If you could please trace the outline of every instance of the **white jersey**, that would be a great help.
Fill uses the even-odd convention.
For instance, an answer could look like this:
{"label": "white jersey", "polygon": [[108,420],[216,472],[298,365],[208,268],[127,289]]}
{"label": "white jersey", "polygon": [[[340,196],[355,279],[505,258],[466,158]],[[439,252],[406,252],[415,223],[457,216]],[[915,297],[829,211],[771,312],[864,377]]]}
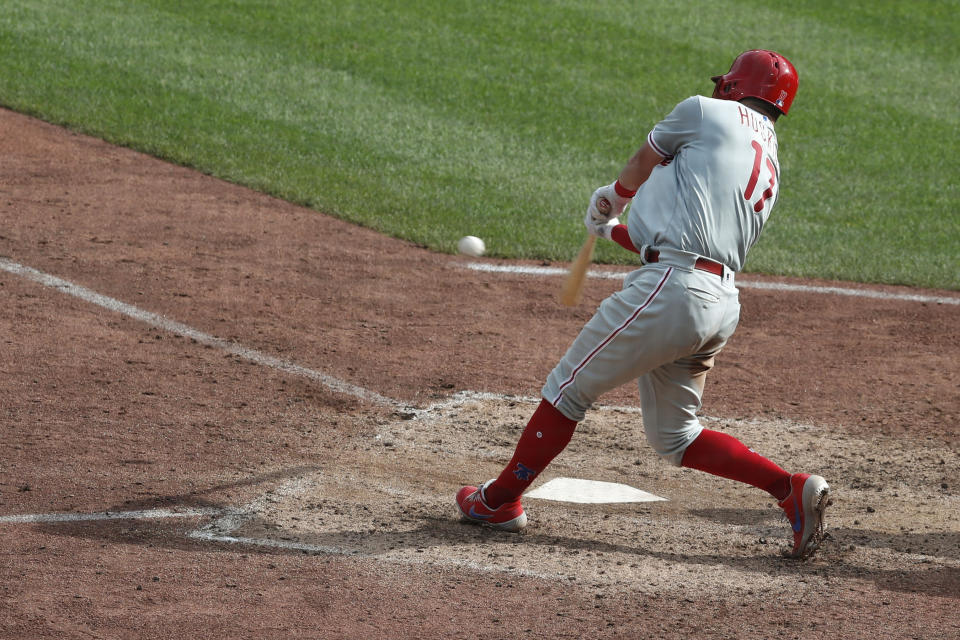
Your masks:
{"label": "white jersey", "polygon": [[634,245],[672,248],[701,255],[720,262],[737,271],[742,269],[748,251],[756,241],[777,199],[779,187],[778,145],[773,123],[769,118],[739,102],[694,96],[679,103],[670,114],[650,131],[647,141],[666,161],[656,167],[634,197],[628,219],[629,234]]}

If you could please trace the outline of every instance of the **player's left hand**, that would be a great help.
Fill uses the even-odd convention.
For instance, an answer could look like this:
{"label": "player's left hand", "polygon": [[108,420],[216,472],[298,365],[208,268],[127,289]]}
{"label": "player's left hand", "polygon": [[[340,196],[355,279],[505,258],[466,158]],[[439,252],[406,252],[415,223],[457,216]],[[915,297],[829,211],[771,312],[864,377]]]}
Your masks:
{"label": "player's left hand", "polygon": [[[615,183],[598,188],[591,197],[587,210],[587,215],[592,218],[595,223],[601,224],[613,218],[620,216],[631,199],[618,194],[615,188]],[[603,207],[598,207],[598,202],[604,199],[611,205],[606,211]]]}
{"label": "player's left hand", "polygon": [[604,221],[598,222],[594,220],[589,210],[584,219],[584,224],[590,234],[611,241],[612,231],[620,222],[618,218],[614,217]]}

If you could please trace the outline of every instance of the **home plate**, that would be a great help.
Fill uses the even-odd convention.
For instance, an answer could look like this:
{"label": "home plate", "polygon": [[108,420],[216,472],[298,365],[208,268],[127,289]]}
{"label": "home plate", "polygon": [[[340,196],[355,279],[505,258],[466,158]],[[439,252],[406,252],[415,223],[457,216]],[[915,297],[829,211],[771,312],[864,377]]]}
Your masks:
{"label": "home plate", "polygon": [[524,497],[589,504],[664,501],[668,499],[623,484],[572,478],[555,478],[545,483],[529,493],[524,494]]}

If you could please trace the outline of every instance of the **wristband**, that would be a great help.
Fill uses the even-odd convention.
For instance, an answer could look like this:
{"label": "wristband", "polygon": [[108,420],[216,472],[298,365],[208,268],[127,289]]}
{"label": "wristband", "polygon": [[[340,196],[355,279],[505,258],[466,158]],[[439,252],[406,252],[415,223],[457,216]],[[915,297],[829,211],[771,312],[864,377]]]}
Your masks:
{"label": "wristband", "polygon": [[614,185],[614,189],[617,194],[622,197],[627,198],[632,198],[636,194],[637,190],[630,190],[626,188],[622,185],[618,179]]}

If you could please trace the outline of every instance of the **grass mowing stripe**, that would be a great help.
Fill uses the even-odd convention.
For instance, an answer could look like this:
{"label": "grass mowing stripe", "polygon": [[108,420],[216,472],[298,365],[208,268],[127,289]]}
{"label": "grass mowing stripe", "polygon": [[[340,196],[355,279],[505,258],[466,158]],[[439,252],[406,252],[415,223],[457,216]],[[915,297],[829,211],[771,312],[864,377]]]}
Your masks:
{"label": "grass mowing stripe", "polygon": [[[12,0],[0,19],[0,53],[8,63],[0,72],[0,102],[441,250],[452,251],[457,238],[466,233],[483,236],[495,256],[569,260],[581,240],[580,213],[591,190],[613,176],[654,121],[683,96],[710,91],[706,78],[744,47],[767,46],[788,52],[801,69],[801,91],[794,112],[780,128],[785,179],[779,207],[747,266],[754,271],[960,288],[956,136],[956,52],[938,42],[924,47],[924,34],[950,33],[957,16],[933,6],[910,12],[884,2],[840,10],[825,2],[811,2],[798,9],[725,0],[715,3],[537,2],[525,3],[283,2],[218,1],[185,7],[158,0],[133,2]],[[601,242],[598,260],[625,263],[632,257]],[[889,259],[891,246],[910,259]]]}

